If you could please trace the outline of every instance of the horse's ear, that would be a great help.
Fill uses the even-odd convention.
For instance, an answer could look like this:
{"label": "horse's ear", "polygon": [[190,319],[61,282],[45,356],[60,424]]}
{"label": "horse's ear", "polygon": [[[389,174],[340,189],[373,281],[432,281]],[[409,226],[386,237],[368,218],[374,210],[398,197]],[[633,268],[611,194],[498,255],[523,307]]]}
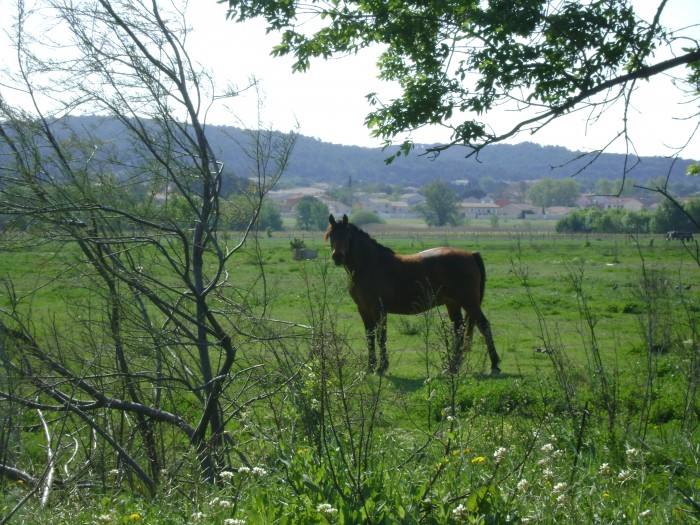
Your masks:
{"label": "horse's ear", "polygon": [[345,214],[344,213],[342,220],[342,221],[345,226],[348,222],[348,216]]}
{"label": "horse's ear", "polygon": [[332,213],[331,215],[330,213],[329,218],[329,223],[331,226],[335,225],[336,222]]}

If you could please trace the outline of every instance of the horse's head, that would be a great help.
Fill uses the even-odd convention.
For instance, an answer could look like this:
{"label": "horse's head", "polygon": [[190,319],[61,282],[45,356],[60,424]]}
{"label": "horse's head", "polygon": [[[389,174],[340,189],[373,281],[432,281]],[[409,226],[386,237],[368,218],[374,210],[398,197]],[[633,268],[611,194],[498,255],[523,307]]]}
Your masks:
{"label": "horse's head", "polygon": [[345,263],[347,254],[349,248],[351,228],[350,228],[347,215],[344,214],[342,220],[336,221],[332,213],[329,217],[329,227],[326,232],[325,239],[329,239],[332,251],[332,258],[336,265],[340,266]]}

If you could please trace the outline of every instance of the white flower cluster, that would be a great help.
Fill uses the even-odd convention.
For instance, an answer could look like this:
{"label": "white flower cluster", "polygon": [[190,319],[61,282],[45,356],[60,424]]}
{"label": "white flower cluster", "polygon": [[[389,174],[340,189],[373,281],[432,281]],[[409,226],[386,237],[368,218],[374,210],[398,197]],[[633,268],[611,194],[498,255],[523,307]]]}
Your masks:
{"label": "white flower cluster", "polygon": [[461,520],[467,517],[468,515],[468,511],[466,507],[462,504],[460,504],[452,511],[453,515],[456,520]]}
{"label": "white flower cluster", "polygon": [[258,477],[265,477],[267,474],[267,470],[261,467],[255,466],[257,467],[250,468],[246,466],[242,466],[237,469],[238,473],[243,474],[251,474]]}
{"label": "white flower cluster", "polygon": [[501,461],[506,457],[508,450],[504,447],[500,447],[494,452],[493,456],[497,461]]}
{"label": "white flower cluster", "polygon": [[317,512],[329,517],[334,515],[338,513],[338,510],[336,509],[331,505],[327,503],[321,503],[316,508]]}

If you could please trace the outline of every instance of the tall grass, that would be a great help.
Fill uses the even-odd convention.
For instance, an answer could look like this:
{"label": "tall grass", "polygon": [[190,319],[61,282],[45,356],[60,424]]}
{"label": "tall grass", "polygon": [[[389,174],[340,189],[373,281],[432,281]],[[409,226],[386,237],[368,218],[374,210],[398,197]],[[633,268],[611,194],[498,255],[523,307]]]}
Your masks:
{"label": "tall grass", "polygon": [[[155,499],[150,497],[131,472],[104,447],[91,448],[89,438],[79,455],[90,468],[77,473],[68,459],[81,428],[65,428],[63,442],[54,448],[58,464],[68,466],[50,491],[50,505],[42,508],[39,497],[31,497],[12,519],[19,523],[222,523],[497,523],[693,523],[698,521],[700,443],[698,390],[698,274],[688,272],[682,255],[663,245],[653,249],[629,241],[535,240],[525,237],[509,241],[480,238],[479,243],[487,264],[488,280],[485,303],[504,362],[501,377],[487,377],[487,353],[478,335],[457,374],[444,374],[455,343],[449,323],[440,309],[411,318],[390,318],[390,369],[384,377],[366,373],[367,358],[360,320],[347,296],[345,276],[326,259],[291,263],[285,250],[272,244],[259,255],[265,262],[269,302],[264,320],[249,328],[261,336],[257,345],[240,348],[241,358],[226,385],[227,438],[232,446],[214,485],[204,481],[195,454],[187,451],[178,434],[160,428],[162,443],[170,449]],[[38,418],[3,404],[2,456],[40,476],[49,444],[43,439]],[[8,514],[34,486],[34,481],[18,482],[5,476],[0,494],[0,516]],[[240,266],[239,288],[246,288],[246,266]],[[134,432],[126,419],[113,432]],[[247,289],[252,298],[261,282],[255,281]],[[0,385],[6,391],[10,377],[2,375]]]}

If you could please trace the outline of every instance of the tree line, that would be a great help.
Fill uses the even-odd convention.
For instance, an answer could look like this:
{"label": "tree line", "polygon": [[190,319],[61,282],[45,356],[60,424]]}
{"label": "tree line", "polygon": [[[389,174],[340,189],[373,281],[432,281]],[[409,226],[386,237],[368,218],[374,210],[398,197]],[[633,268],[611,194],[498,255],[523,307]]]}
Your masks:
{"label": "tree line", "polygon": [[664,233],[675,230],[691,232],[700,232],[700,199],[694,199],[682,204],[668,200],[662,201],[655,211],[644,210],[634,211],[619,208],[615,209],[603,210],[597,207],[581,208],[572,211],[557,221],[556,231],[560,233]]}

